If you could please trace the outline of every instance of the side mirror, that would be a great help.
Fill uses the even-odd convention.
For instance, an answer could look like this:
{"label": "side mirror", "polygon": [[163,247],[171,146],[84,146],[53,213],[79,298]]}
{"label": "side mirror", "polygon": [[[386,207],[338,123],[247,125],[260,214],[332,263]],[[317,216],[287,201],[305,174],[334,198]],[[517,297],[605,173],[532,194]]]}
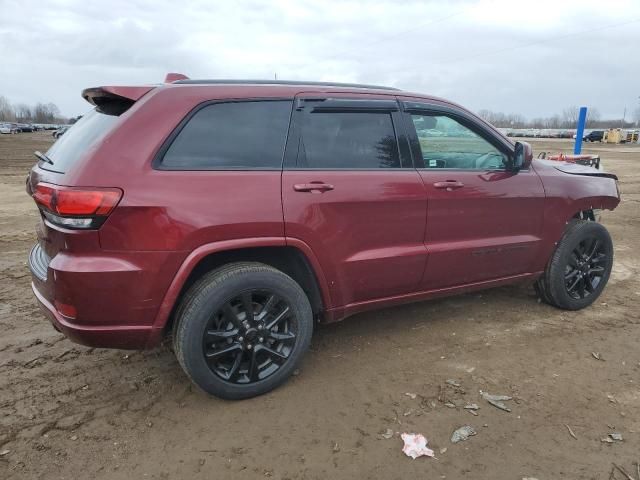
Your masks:
{"label": "side mirror", "polygon": [[533,157],[533,153],[530,145],[526,142],[516,142],[514,152],[513,159],[510,163],[508,170],[515,172],[517,172],[523,169],[527,169],[530,167]]}

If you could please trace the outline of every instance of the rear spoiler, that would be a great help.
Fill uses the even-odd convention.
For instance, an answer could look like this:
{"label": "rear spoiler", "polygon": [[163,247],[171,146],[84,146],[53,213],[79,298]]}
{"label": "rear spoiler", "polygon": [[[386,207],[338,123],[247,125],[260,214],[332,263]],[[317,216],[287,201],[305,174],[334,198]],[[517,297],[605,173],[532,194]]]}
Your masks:
{"label": "rear spoiler", "polygon": [[[130,107],[143,96],[157,86],[104,86],[89,88],[82,91],[82,97],[91,104],[97,107],[100,112],[111,115],[120,115]],[[172,83],[176,81],[188,79],[186,75],[180,73],[170,72],[165,77],[164,83]]]}
{"label": "rear spoiler", "polygon": [[134,104],[139,99],[151,90],[155,88],[154,86],[103,86],[99,87],[88,88],[82,91],[82,97],[91,104],[97,107],[100,112],[110,115],[120,115]]}

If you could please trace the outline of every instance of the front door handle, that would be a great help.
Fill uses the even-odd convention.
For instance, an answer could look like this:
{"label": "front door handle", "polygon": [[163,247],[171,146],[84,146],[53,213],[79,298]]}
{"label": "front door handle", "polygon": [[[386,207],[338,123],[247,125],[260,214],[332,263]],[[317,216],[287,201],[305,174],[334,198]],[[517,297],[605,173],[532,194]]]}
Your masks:
{"label": "front door handle", "polygon": [[447,191],[451,191],[455,189],[464,187],[464,184],[462,182],[454,180],[445,180],[447,181],[436,182],[432,185],[436,188],[441,189],[446,189]]}
{"label": "front door handle", "polygon": [[333,185],[321,182],[310,182],[312,183],[296,184],[293,185],[293,189],[298,192],[304,192],[321,193],[335,189]]}

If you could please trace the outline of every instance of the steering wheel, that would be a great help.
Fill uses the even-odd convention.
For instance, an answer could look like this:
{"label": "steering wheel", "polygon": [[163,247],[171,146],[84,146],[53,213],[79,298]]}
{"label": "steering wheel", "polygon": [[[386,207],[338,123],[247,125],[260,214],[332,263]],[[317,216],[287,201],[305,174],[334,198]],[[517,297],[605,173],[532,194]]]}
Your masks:
{"label": "steering wheel", "polygon": [[[480,169],[496,169],[504,167],[504,157],[500,153],[496,152],[487,152],[476,159],[475,164],[475,168]],[[497,156],[498,162],[495,161]]]}

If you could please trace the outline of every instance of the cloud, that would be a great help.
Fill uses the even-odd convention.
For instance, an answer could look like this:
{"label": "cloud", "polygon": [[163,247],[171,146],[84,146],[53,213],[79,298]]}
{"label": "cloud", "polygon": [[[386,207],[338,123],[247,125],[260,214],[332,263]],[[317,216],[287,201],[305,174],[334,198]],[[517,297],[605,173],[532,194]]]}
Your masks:
{"label": "cloud", "polygon": [[268,78],[326,80],[386,84],[452,99],[474,110],[484,109],[520,113],[528,117],[550,115],[573,103],[595,106],[606,116],[620,116],[625,106],[632,110],[637,104],[640,64],[637,60],[637,46],[640,42],[640,4],[634,0],[621,0],[615,8],[603,8],[601,1],[581,0],[523,2],[502,0],[441,2],[437,1],[277,1],[238,0],[234,2],[141,0],[94,2],[76,0],[0,2],[0,56],[1,60],[0,93],[14,102],[54,101],[66,115],[77,115],[89,107],[80,97],[81,89],[95,85],[159,83],[169,71],[180,71],[194,78]]}

